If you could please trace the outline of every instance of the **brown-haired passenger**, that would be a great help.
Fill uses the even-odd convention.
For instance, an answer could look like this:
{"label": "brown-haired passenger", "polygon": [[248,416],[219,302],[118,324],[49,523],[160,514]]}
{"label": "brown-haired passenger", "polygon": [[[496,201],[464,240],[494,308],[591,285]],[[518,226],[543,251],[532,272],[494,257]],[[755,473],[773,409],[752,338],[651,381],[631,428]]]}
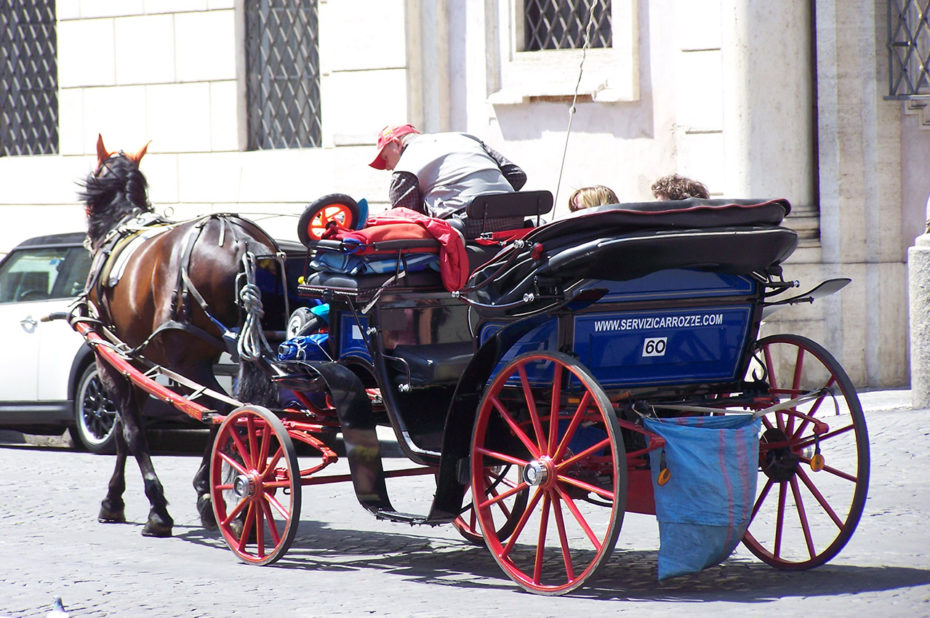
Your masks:
{"label": "brown-haired passenger", "polygon": [[695,180],[675,174],[664,176],[655,181],[651,187],[654,197],[658,200],[681,200],[691,198],[709,198],[708,190],[704,184]]}
{"label": "brown-haired passenger", "polygon": [[603,185],[593,185],[576,189],[569,198],[569,207],[571,212],[576,212],[583,209],[596,206],[619,203],[619,199],[613,190]]}

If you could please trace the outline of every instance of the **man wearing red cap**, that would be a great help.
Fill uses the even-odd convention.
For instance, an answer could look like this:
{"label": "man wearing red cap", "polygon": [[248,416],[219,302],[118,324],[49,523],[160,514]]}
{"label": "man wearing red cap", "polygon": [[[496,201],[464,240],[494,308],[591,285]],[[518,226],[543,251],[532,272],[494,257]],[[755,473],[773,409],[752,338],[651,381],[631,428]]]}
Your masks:
{"label": "man wearing red cap", "polygon": [[465,219],[465,238],[473,238],[482,232],[520,227],[522,219],[509,217],[478,221],[471,221],[465,217],[465,210],[474,197],[482,194],[509,193],[520,189],[527,181],[523,170],[486,145],[483,141],[469,134],[457,133],[420,134],[411,124],[385,127],[378,136],[376,157],[369,165],[374,168],[392,170],[393,174],[389,193],[392,206],[408,208],[441,219],[458,218]]}

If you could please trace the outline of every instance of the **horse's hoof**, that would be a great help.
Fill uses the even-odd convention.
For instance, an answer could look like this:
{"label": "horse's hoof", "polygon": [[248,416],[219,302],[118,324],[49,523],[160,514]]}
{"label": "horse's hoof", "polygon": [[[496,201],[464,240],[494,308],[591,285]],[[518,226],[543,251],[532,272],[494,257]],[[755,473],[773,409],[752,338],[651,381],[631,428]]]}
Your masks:
{"label": "horse's hoof", "polygon": [[142,535],[148,537],[172,537],[172,524],[165,524],[157,522],[148,521],[142,531]]}
{"label": "horse's hoof", "polygon": [[102,507],[98,515],[98,523],[126,523],[125,515],[123,510],[111,510],[105,507]]}
{"label": "horse's hoof", "polygon": [[213,510],[210,494],[201,494],[197,500],[197,508],[201,521],[203,527],[208,530],[216,530],[218,527]]}

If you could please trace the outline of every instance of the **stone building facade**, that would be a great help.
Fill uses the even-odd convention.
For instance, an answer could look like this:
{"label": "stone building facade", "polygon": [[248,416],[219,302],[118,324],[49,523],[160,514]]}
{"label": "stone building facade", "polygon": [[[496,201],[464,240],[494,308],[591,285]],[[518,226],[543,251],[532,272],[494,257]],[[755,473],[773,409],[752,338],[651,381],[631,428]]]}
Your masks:
{"label": "stone building facade", "polygon": [[[786,276],[809,288],[827,277],[850,276],[854,282],[837,296],[777,313],[764,329],[809,335],[834,352],[859,387],[906,386],[910,380],[906,250],[924,230],[930,181],[930,121],[921,105],[922,85],[913,96],[890,98],[892,18],[910,3],[896,0],[597,0],[597,22],[547,23],[539,0],[46,0],[53,11],[54,62],[38,70],[54,71],[55,146],[34,155],[8,148],[0,155],[0,205],[7,225],[0,227],[0,252],[37,233],[84,229],[83,213],[76,200],[77,182],[90,170],[98,132],[110,148],[133,150],[152,139],[143,167],[156,209],[180,218],[213,211],[235,211],[251,216],[279,237],[296,238],[295,223],[305,204],[326,193],[341,192],[384,206],[388,175],[368,168],[375,134],[384,124],[411,121],[425,131],[463,130],[476,134],[528,171],[528,188],[556,192],[557,215],[567,213],[566,197],[576,187],[594,183],[610,185],[624,202],[652,199],[648,188],[656,177],[674,172],[700,179],[719,197],[787,197],[795,208],[786,223],[800,232],[802,243],[786,267]],[[310,87],[279,91],[276,80],[257,78],[255,62],[273,62],[281,49],[289,55],[280,75]],[[526,33],[540,24],[559,41],[532,40]],[[579,50],[581,26],[601,38]],[[568,7],[592,4],[562,0],[551,3]]]}

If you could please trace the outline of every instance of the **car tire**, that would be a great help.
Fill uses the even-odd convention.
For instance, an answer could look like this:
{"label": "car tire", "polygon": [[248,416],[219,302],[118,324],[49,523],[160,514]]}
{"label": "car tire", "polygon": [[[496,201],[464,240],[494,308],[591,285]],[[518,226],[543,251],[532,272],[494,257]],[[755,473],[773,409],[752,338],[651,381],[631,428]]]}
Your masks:
{"label": "car tire", "polygon": [[76,447],[98,454],[114,454],[116,449],[115,429],[117,414],[116,407],[107,394],[98,374],[96,365],[92,363],[83,370],[74,393],[74,425],[69,428],[69,432]]}

